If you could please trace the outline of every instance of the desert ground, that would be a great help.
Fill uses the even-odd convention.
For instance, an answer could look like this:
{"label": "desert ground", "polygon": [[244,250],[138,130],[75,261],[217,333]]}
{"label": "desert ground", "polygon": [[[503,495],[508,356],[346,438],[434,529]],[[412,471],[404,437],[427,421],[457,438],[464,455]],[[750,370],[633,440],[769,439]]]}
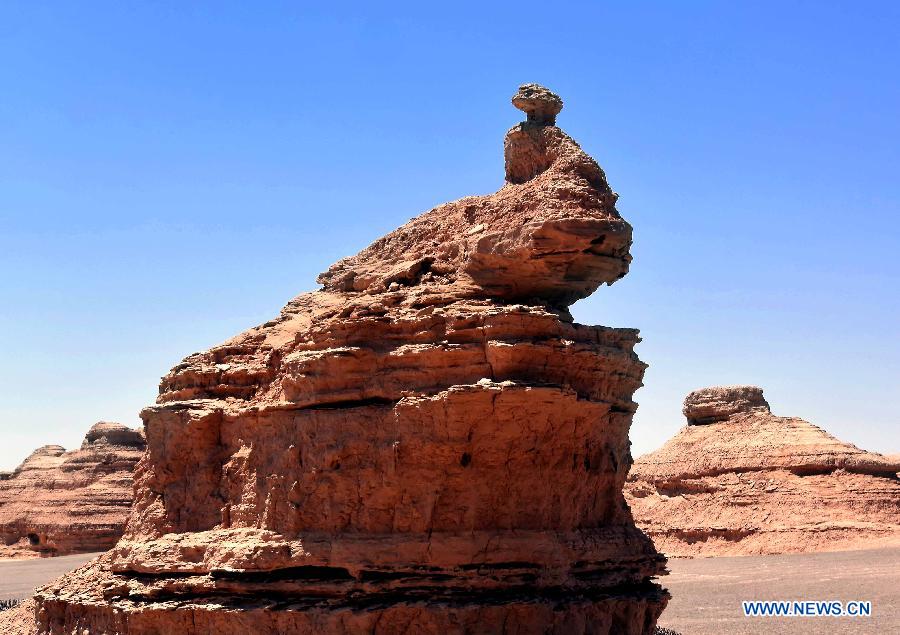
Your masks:
{"label": "desert ground", "polygon": [[[814,634],[833,633],[851,634],[900,633],[900,548],[822,553],[682,559],[669,560],[671,574],[662,580],[673,596],[658,624],[686,635]],[[868,600],[872,602],[872,617],[842,618],[818,617],[800,618],[743,617],[741,600],[836,600],[846,602],[852,600]]]}
{"label": "desert ground", "polygon": [[86,554],[78,554],[49,558],[27,559],[0,561],[0,599],[25,599],[32,596],[35,587],[48,583],[60,575],[73,569],[96,557],[100,553],[90,553]]}

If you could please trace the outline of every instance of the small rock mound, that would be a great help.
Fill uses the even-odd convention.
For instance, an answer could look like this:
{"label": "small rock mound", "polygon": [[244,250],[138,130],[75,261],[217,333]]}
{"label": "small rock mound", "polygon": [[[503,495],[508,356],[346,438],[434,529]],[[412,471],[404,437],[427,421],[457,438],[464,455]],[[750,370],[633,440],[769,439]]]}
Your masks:
{"label": "small rock mound", "polygon": [[687,419],[689,425],[705,425],[726,420],[732,415],[744,412],[770,412],[769,404],[763,396],[763,392],[761,388],[749,385],[735,385],[704,388],[689,393],[685,399],[682,412]]}
{"label": "small rock mound", "polygon": [[106,550],[121,536],[132,499],[133,470],[145,447],[143,433],[118,423],[99,422],[89,430],[80,449],[67,452],[61,445],[48,445],[37,449],[14,471],[0,475],[0,558],[11,557],[47,556]]}
{"label": "small rock mound", "polygon": [[839,550],[900,544],[900,486],[897,462],[843,442],[805,420],[772,415],[761,389],[752,385],[701,389],[688,395],[683,409],[689,424],[658,450],[637,459],[628,477],[625,494],[637,524],[652,537],[657,547],[670,556],[723,555]]}

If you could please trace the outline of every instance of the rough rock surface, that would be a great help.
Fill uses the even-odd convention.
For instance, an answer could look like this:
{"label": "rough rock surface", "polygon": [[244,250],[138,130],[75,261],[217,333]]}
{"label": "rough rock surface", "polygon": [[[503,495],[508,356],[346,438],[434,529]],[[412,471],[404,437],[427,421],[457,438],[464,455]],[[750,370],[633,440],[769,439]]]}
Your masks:
{"label": "rough rock surface", "polygon": [[99,422],[90,429],[80,449],[67,452],[62,446],[50,445],[38,448],[14,471],[0,474],[0,557],[21,557],[56,555],[82,552],[103,551],[112,547],[122,535],[133,495],[133,470],[145,447],[145,441],[142,432],[117,423]]}
{"label": "rough rock surface", "polygon": [[0,633],[7,635],[37,635],[37,626],[34,619],[35,603],[33,599],[29,599],[24,601],[12,608],[0,611]]}
{"label": "rough rock surface", "polygon": [[732,415],[744,412],[770,412],[769,405],[763,396],[763,391],[758,386],[735,386],[713,387],[698,390],[691,393],[686,397],[682,411],[687,420],[689,425],[704,425],[727,420]]}
{"label": "rough rock surface", "polygon": [[658,450],[636,460],[626,484],[626,496],[637,523],[652,537],[658,549],[670,556],[702,556],[826,551],[900,545],[900,465],[897,461],[844,443],[802,419],[772,415],[760,389],[752,386],[706,388],[687,395],[683,412],[690,423]]}
{"label": "rough rock surface", "polygon": [[[630,463],[628,432],[645,366],[633,353],[638,331],[573,324],[567,306],[627,273],[632,229],[615,210],[615,197],[598,165],[560,129],[539,119],[512,127],[505,139],[507,182],[497,193],[440,205],[332,267],[318,278],[324,289],[292,299],[278,317],[206,352],[189,356],[162,380],[157,404],[143,410],[149,448],[136,473],[136,499],[125,536],[111,552],[38,593],[36,618],[42,632],[141,633],[651,633],[668,595],[650,579],[664,571],[664,560],[634,524],[621,492]],[[528,96],[552,112],[560,98],[533,89]]]}
{"label": "rough rock surface", "polygon": [[540,85],[532,83],[522,85],[512,99],[513,105],[527,114],[527,122],[542,125],[555,125],[557,116],[562,109],[563,103],[562,98]]}

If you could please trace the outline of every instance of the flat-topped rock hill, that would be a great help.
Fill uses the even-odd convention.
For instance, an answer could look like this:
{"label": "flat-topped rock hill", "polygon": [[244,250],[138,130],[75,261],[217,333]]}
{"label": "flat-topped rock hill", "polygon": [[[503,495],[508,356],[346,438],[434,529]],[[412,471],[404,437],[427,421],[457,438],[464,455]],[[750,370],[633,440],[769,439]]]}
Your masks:
{"label": "flat-topped rock hill", "polygon": [[638,331],[575,324],[567,306],[628,272],[632,228],[619,214],[602,169],[554,123],[563,101],[541,86],[524,85],[512,100],[529,116],[505,137],[506,182],[498,192],[439,205],[321,274],[322,290],[297,296],[272,320],[207,351],[189,356],[162,379],[158,402],[143,411],[149,449],[136,472],[136,499],[124,537],[107,555],[38,592],[35,612],[39,633],[147,633],[651,633],[668,596],[651,578],[664,572],[664,559],[634,524],[621,492],[631,462],[628,434],[645,366],[634,353]]}
{"label": "flat-topped rock hill", "polygon": [[772,415],[760,388],[752,386],[730,386],[701,389],[686,396],[683,412],[689,424],[658,450],[637,459],[628,477],[625,494],[637,523],[652,537],[658,549],[670,556],[698,556],[825,551],[900,545],[900,461],[863,450],[839,440],[806,420]]}
{"label": "flat-topped rock hill", "polygon": [[0,557],[48,556],[84,552],[103,551],[110,548],[122,535],[132,499],[134,467],[144,450],[145,440],[142,432],[117,423],[101,422],[91,427],[80,449],[69,451],[58,445],[49,445],[36,449],[15,471],[0,473]]}

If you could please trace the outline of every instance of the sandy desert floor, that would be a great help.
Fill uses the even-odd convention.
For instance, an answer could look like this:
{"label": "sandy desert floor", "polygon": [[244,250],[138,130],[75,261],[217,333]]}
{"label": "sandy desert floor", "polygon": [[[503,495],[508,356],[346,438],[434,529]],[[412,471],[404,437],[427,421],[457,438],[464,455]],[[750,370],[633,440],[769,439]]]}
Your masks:
{"label": "sandy desert floor", "polygon": [[[852,634],[899,633],[900,627],[900,548],[826,553],[709,558],[686,560],[670,560],[671,575],[661,581],[671,591],[673,598],[660,619],[660,625],[688,635],[811,634],[840,633]],[[813,617],[778,618],[764,617],[743,617],[741,600],[868,600],[872,602],[872,616],[851,618]]]}
{"label": "sandy desert floor", "polygon": [[[674,595],[659,624],[687,635],[755,634],[894,633],[900,631],[900,548],[890,549],[826,553],[764,556],[726,557],[670,561],[671,574],[662,580]],[[743,618],[741,600],[870,600],[873,607],[871,617],[847,618]],[[0,599],[29,597],[35,586],[41,585],[93,558],[96,554],[83,554],[63,557],[0,562]]]}
{"label": "sandy desert floor", "polygon": [[43,585],[99,555],[98,552],[88,554],[79,554],[49,558],[40,558],[0,561],[0,599],[23,599],[31,596],[35,587]]}

